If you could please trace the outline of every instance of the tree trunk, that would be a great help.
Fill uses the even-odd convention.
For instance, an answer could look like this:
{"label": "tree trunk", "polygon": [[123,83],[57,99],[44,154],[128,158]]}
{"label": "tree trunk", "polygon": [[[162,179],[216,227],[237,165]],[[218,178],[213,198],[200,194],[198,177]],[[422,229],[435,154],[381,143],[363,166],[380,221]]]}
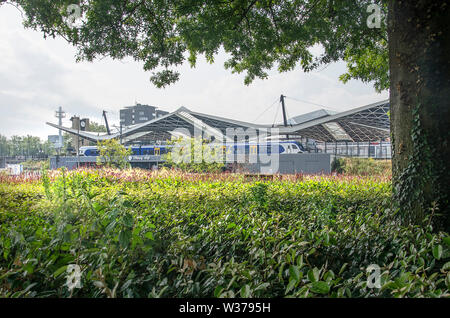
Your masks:
{"label": "tree trunk", "polygon": [[400,211],[402,219],[406,223],[423,224],[425,218],[430,216],[435,229],[444,229],[448,231],[450,227],[449,195],[450,189],[449,174],[450,150],[449,137],[450,117],[450,1],[421,0],[409,1],[389,0],[388,26],[390,70],[390,108],[393,155],[393,175],[394,197]]}

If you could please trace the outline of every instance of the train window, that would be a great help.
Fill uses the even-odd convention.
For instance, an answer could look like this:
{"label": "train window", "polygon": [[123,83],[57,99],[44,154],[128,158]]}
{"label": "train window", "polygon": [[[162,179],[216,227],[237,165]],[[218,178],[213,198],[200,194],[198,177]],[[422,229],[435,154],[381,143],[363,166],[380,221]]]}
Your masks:
{"label": "train window", "polygon": [[250,148],[250,154],[257,154],[257,148],[259,148],[255,145],[252,145]]}
{"label": "train window", "polygon": [[154,155],[155,155],[159,156],[161,153],[160,148],[156,147],[154,149]]}

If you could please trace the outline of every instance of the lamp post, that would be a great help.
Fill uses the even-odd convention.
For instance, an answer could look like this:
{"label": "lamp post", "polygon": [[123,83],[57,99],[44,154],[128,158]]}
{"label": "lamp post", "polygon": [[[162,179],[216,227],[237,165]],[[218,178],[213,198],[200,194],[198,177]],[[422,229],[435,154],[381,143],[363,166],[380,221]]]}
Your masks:
{"label": "lamp post", "polygon": [[120,144],[124,143],[123,142],[122,137],[122,122],[120,122]]}
{"label": "lamp post", "polygon": [[[59,119],[59,125],[61,128],[62,124],[62,119],[66,117],[66,113],[63,111],[61,105],[58,110],[55,113],[55,117]],[[62,132],[60,128],[59,130],[58,143],[56,149],[57,147],[57,151],[59,155],[63,146],[62,136]]]}
{"label": "lamp post", "polygon": [[78,170],[80,166],[79,149],[80,147],[79,146],[80,140],[79,136],[80,130],[80,121],[78,124],[77,144],[77,150],[76,148],[77,156],[77,168]]}

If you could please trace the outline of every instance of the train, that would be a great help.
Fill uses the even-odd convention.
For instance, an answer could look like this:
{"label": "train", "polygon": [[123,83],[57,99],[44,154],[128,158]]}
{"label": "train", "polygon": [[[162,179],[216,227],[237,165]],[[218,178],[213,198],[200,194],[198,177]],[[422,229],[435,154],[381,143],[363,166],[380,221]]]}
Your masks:
{"label": "train", "polygon": [[[301,153],[305,152],[305,149],[301,143],[297,141],[277,141],[279,142],[271,141],[273,142],[261,143],[239,143],[225,144],[221,147],[223,152],[228,155],[243,154],[270,154]],[[151,145],[131,146],[132,154],[134,156],[147,156],[151,155],[156,156],[160,156],[169,153],[173,147],[178,147],[173,145],[161,144],[163,145]],[[79,155],[88,157],[95,156],[99,156],[99,151],[97,146],[84,146],[79,148]],[[217,147],[217,144],[210,144],[211,147]],[[127,147],[128,150],[131,147]]]}

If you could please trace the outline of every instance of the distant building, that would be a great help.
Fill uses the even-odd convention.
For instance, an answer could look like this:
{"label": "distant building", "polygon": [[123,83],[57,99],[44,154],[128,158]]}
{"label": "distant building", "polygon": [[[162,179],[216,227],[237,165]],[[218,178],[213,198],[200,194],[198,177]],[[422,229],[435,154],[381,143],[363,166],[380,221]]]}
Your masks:
{"label": "distant building", "polygon": [[134,106],[128,106],[120,110],[120,121],[123,126],[130,126],[142,123],[147,122],[154,119],[159,118],[169,113],[168,112],[157,109],[157,107],[148,105],[143,105],[138,103]]}
{"label": "distant building", "polygon": [[156,118],[159,118],[165,115],[169,114],[169,112],[160,110],[157,109],[156,112]]}

